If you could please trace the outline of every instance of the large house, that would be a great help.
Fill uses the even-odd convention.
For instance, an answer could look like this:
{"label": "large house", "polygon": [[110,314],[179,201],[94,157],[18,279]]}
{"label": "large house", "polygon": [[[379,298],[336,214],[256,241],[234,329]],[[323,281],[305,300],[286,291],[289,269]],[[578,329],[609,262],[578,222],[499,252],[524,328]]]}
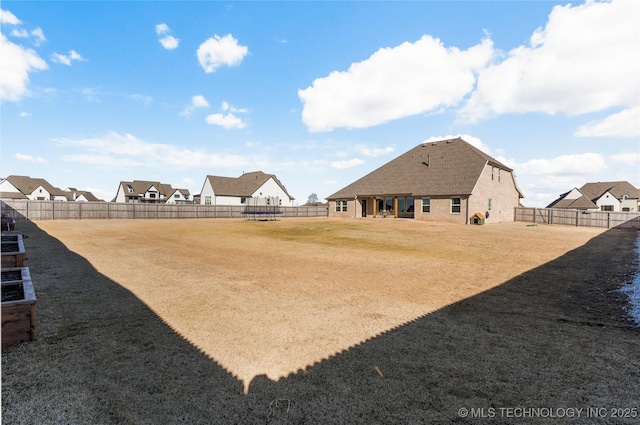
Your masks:
{"label": "large house", "polygon": [[636,188],[627,181],[617,181],[615,182],[599,182],[587,183],[579,188],[575,188],[560,195],[561,196],[546,207],[548,208],[574,209],[581,210],[623,212],[635,212],[640,211],[640,190]]}
{"label": "large house", "polygon": [[57,201],[70,201],[74,202],[101,201],[90,192],[77,190],[73,188],[69,188],[62,190],[52,185],[44,179],[25,176],[10,175],[0,182],[0,197],[4,199],[52,200]]}
{"label": "large house", "polygon": [[132,181],[120,181],[116,195],[112,202],[131,203],[154,203],[183,204],[189,202],[190,192],[186,189],[174,189],[171,185],[158,182],[137,180]]}
{"label": "large house", "polygon": [[207,205],[232,205],[242,206],[247,205],[248,200],[255,198],[279,198],[280,205],[292,205],[295,198],[289,194],[283,184],[279,181],[275,175],[263,173],[262,171],[257,171],[253,172],[245,173],[238,178],[214,176],[210,175],[206,176],[200,195],[200,203]]}
{"label": "large house", "polygon": [[421,144],[328,197],[330,216],[359,217],[394,217],[456,222],[468,224],[475,216],[484,223],[514,221],[514,208],[518,206],[523,196],[516,184],[512,169],[461,139],[457,138]]}

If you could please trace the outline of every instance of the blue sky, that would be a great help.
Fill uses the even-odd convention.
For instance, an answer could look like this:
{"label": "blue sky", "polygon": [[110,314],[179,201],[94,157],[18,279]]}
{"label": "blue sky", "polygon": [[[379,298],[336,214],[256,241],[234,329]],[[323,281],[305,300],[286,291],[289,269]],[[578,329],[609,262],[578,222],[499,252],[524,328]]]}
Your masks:
{"label": "blue sky", "polygon": [[139,1],[85,2],[3,1],[0,54],[1,122],[1,177],[13,174],[44,178],[55,186],[90,190],[105,201],[113,199],[120,180],[154,180],[199,193],[207,174],[234,177],[255,170],[276,174],[300,205],[313,193],[324,198],[424,141],[459,135],[513,168],[527,206],[546,206],[561,193],[591,181],[627,180],[640,188],[640,2],[633,0],[577,2],[532,1],[314,2]]}

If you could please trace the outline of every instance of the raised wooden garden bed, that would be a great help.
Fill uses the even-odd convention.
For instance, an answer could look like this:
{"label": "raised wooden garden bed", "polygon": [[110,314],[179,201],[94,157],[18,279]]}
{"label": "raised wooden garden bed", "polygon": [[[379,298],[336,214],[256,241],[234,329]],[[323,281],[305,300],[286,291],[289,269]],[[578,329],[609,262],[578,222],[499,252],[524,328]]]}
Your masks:
{"label": "raised wooden garden bed", "polygon": [[28,267],[14,267],[12,268],[2,268],[1,273],[2,277],[1,282],[1,315],[2,349],[24,342],[35,340],[36,300],[35,294]]}
{"label": "raised wooden garden bed", "polygon": [[22,235],[13,233],[5,234],[1,235],[1,268],[18,267],[22,267],[23,265],[25,250]]}

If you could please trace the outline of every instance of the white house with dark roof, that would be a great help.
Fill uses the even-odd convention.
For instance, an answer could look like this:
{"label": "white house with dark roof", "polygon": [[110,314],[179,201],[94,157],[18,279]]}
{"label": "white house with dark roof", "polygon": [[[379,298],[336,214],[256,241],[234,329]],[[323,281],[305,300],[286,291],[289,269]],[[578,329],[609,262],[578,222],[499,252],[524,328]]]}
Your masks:
{"label": "white house with dark roof", "polygon": [[514,208],[518,206],[523,195],[517,186],[512,169],[461,139],[461,138],[431,142],[426,142],[419,145],[326,198],[329,202],[329,216],[360,217],[390,217],[467,223],[479,213],[487,223],[514,221]]}
{"label": "white house with dark roof", "polygon": [[627,181],[616,181],[614,182],[597,182],[587,183],[579,188],[575,188],[560,195],[558,199],[554,200],[547,208],[571,209],[597,211],[628,212],[636,212],[640,211],[640,190],[636,188]]}
{"label": "white house with dark roof", "polygon": [[120,181],[116,195],[112,202],[133,203],[185,203],[189,201],[190,194],[187,189],[175,189],[170,185],[152,181],[135,180],[133,181]]}
{"label": "white house with dark roof", "polygon": [[279,181],[275,175],[263,173],[262,171],[257,171],[253,172],[245,173],[238,178],[207,175],[205,179],[200,195],[200,204],[209,205],[219,205],[240,206],[247,205],[247,201],[252,198],[279,198],[280,202],[282,206],[292,206],[295,198],[290,195],[283,184]]}
{"label": "white house with dark roof", "polygon": [[85,191],[78,191],[77,189],[69,188],[62,190],[52,185],[44,179],[25,176],[10,175],[0,182],[0,197],[4,199],[17,199],[67,201],[77,202],[90,201],[100,201],[91,192]]}

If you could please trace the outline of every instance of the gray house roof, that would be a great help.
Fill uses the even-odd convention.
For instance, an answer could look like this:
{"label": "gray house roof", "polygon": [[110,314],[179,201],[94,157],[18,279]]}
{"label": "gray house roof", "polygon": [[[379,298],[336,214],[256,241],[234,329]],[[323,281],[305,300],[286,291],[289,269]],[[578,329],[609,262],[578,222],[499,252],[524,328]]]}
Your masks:
{"label": "gray house roof", "polygon": [[607,192],[611,193],[615,197],[620,200],[627,194],[631,199],[640,199],[640,190],[636,188],[627,181],[618,181],[614,182],[597,182],[587,183],[577,190],[583,195],[575,199],[566,199],[566,197],[571,191],[561,194],[558,199],[549,204],[546,208],[588,209],[599,209],[595,202]]}
{"label": "gray house roof", "polygon": [[[131,182],[127,181],[120,181],[120,188],[126,196],[140,196],[147,192],[152,186],[156,188],[158,192],[158,194],[166,198],[173,194],[177,189],[185,196],[190,194],[188,189],[179,189],[173,188],[170,184],[166,184],[155,181],[149,181],[135,180]],[[133,192],[128,191],[130,186],[133,190]]]}
{"label": "gray house roof", "polygon": [[417,196],[471,195],[486,163],[511,172],[510,168],[461,139],[457,138],[435,142],[423,143],[403,154],[328,197],[327,199],[353,198],[359,196],[397,195],[402,194]]}
{"label": "gray house roof", "polygon": [[622,199],[624,195],[628,195],[632,199],[640,199],[640,191],[628,182],[626,181],[617,181],[615,182],[601,182],[587,183],[580,188],[580,191],[591,200],[596,200],[602,196],[607,191],[617,198]]}
{"label": "gray house roof", "polygon": [[26,176],[10,175],[5,179],[10,183],[17,189],[22,193],[26,195],[30,195],[36,189],[41,186],[46,190],[52,195],[57,196],[64,196],[64,192],[60,189],[54,186],[49,183],[44,179],[40,178],[33,178]]}
{"label": "gray house roof", "polygon": [[578,189],[577,189],[582,195],[575,199],[566,199],[566,197],[571,191],[561,194],[560,197],[547,206],[547,208],[553,208],[576,209],[584,210],[587,209],[598,209],[599,207],[595,204]]}
{"label": "gray house roof", "polygon": [[218,196],[250,197],[254,192],[271,178],[275,181],[291,200],[295,199],[287,191],[283,184],[279,181],[275,175],[263,173],[262,171],[257,171],[246,173],[237,178],[214,176],[208,175],[207,178],[217,197]]}

